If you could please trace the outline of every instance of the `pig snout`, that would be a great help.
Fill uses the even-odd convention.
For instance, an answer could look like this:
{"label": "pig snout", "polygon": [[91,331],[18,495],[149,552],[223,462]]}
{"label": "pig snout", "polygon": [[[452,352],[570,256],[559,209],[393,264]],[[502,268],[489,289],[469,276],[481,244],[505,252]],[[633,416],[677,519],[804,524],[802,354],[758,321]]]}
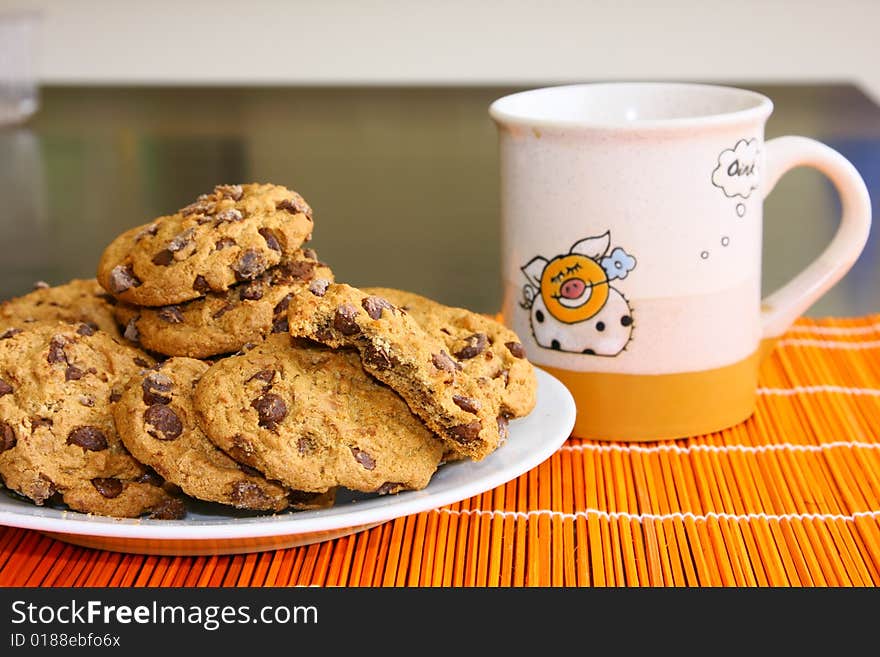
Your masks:
{"label": "pig snout", "polygon": [[577,299],[582,295],[586,287],[585,282],[579,278],[572,278],[563,283],[560,289],[560,294],[563,298],[570,299]]}

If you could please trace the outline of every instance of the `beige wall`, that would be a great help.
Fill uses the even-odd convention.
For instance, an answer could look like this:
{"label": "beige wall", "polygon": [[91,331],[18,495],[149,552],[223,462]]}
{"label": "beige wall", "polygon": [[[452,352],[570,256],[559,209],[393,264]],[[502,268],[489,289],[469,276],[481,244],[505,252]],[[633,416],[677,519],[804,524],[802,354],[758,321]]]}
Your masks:
{"label": "beige wall", "polygon": [[521,84],[566,82],[571,80],[658,78],[730,81],[849,80],[860,82],[873,97],[880,98],[880,48],[876,31],[880,25],[880,0],[800,1],[789,0],[663,1],[558,0],[554,1],[375,0],[362,2],[337,0],[250,0],[203,2],[192,0],[0,0],[0,6],[39,9],[44,17],[39,68],[45,82],[232,83],[419,83],[452,84],[487,83]]}

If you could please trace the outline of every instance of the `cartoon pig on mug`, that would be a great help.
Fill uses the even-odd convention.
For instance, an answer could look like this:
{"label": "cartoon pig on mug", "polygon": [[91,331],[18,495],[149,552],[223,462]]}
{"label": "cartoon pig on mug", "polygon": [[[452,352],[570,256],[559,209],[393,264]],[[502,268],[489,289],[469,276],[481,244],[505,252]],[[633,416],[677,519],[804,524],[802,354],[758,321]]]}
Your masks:
{"label": "cartoon pig on mug", "polygon": [[636,259],[618,246],[608,255],[611,240],[609,231],[602,235],[583,239],[575,243],[567,254],[556,255],[550,259],[540,256],[535,257],[521,269],[529,282],[524,286],[522,307],[529,310],[531,329],[537,343],[543,348],[590,355],[612,357],[622,352],[632,338],[633,324],[633,311],[626,298],[610,282],[616,279],[624,280],[636,265]]}

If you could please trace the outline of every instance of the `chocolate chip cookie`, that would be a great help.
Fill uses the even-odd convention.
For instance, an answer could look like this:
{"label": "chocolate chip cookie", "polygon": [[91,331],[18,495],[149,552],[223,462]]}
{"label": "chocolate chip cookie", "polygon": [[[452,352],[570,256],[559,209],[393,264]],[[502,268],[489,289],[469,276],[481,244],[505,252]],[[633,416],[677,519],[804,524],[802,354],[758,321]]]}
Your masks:
{"label": "chocolate chip cookie", "polygon": [[51,286],[45,283],[38,283],[33,291],[18,297],[0,303],[0,334],[12,327],[45,320],[83,323],[95,330],[101,330],[116,338],[121,338],[113,313],[114,299],[108,295],[95,279],[74,279],[61,285]]}
{"label": "chocolate chip cookie", "polygon": [[317,278],[332,280],[333,275],[329,267],[318,261],[313,249],[304,249],[249,282],[236,285],[225,292],[209,293],[204,297],[186,303],[155,308],[133,306],[119,302],[115,308],[116,318],[125,329],[126,335],[138,339],[142,346],[159,354],[203,358],[238,351],[244,344],[258,342],[271,332],[287,332],[287,305],[293,292]]}
{"label": "chocolate chip cookie", "polygon": [[208,437],[236,460],[249,465],[292,488],[307,491],[323,491],[338,485],[362,492],[393,493],[403,489],[422,489],[428,484],[442,458],[443,444],[420,422],[396,393],[366,374],[355,351],[333,350],[305,341],[293,341],[288,334],[276,334],[242,354],[218,360],[202,376],[195,390],[195,406],[199,421]]}
{"label": "chocolate chip cookie", "polygon": [[308,288],[294,295],[289,304],[289,328],[292,335],[312,339],[332,347],[352,347],[358,350],[366,370],[400,394],[412,410],[458,454],[480,460],[497,448],[507,436],[507,421],[501,401],[505,390],[504,376],[489,378],[465,369],[456,357],[449,353],[447,344],[426,331],[408,314],[383,297],[369,294],[345,284],[332,284],[316,279]]}
{"label": "chocolate chip cookie", "polygon": [[504,385],[501,401],[502,414],[507,418],[524,417],[533,410],[536,400],[537,382],[533,366],[526,358],[524,349],[517,335],[503,324],[489,317],[463,308],[447,306],[431,299],[411,292],[388,288],[361,288],[364,293],[383,298],[405,311],[427,332],[445,342],[448,353],[455,358],[465,372],[480,379],[501,379]]}
{"label": "chocolate chip cookie", "polygon": [[293,254],[312,235],[312,210],[299,194],[281,186],[268,184],[245,184],[241,185],[218,185],[212,193],[200,195],[195,202],[174,213],[126,231],[107,246],[100,260],[97,277],[102,287],[119,300],[141,306],[166,306],[199,298],[210,292],[221,292],[238,283],[252,281],[270,268],[279,264],[284,256]]}
{"label": "chocolate chip cookie", "polygon": [[[192,402],[194,387],[210,365],[198,360],[178,356],[163,362],[152,369],[143,371],[129,380],[120,400],[113,406],[113,414],[120,437],[127,448],[141,462],[150,466],[166,480],[179,486],[184,493],[201,500],[216,502],[241,509],[279,511],[306,501],[304,493],[291,496],[291,491],[280,483],[268,480],[256,470],[235,461],[217,447],[205,436],[196,420]],[[312,493],[309,497],[316,498],[319,494]]]}
{"label": "chocolate chip cookie", "polygon": [[132,457],[118,437],[110,409],[127,379],[141,370],[153,366],[154,362],[147,354],[116,342],[107,334],[82,324],[40,322],[23,329],[9,328],[0,340],[0,474],[6,486],[38,504],[59,500],[77,511],[123,517],[135,517],[151,512],[162,517],[178,517],[185,511],[182,502],[174,499],[149,470]]}

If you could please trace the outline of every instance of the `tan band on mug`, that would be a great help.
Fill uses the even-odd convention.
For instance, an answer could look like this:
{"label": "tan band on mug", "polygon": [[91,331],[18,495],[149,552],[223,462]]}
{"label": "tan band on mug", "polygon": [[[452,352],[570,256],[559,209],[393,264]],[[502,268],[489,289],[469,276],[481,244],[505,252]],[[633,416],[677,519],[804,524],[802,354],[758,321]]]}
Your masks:
{"label": "tan band on mug", "polygon": [[675,439],[718,431],[744,421],[754,412],[759,364],[772,349],[776,340],[767,340],[749,357],[730,365],[710,370],[662,375],[641,375],[569,371],[545,366],[540,366],[564,383],[576,400],[577,416],[572,435],[578,438],[601,440],[640,441]]}

